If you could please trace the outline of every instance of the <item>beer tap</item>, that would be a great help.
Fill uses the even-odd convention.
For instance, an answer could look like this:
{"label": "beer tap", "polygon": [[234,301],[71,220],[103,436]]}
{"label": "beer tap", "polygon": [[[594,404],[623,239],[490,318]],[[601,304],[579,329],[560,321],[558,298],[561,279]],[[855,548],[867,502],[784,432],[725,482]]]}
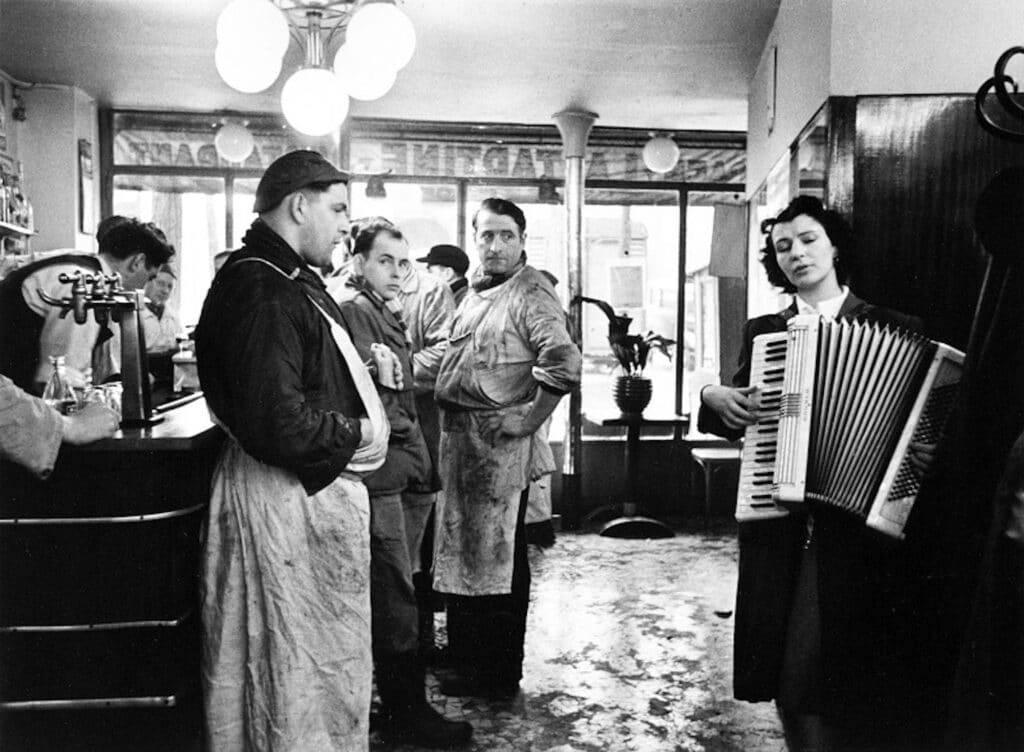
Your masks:
{"label": "beer tap", "polygon": [[79,271],[71,274],[61,273],[58,278],[60,282],[71,285],[70,297],[55,298],[39,290],[43,302],[61,309],[61,318],[72,312],[75,323],[84,324],[91,309],[96,323],[105,328],[112,321],[118,324],[121,334],[122,426],[152,425],[161,421],[162,417],[153,415],[148,368],[148,361],[141,315],[144,299],[142,290],[126,290],[122,288],[120,275]]}

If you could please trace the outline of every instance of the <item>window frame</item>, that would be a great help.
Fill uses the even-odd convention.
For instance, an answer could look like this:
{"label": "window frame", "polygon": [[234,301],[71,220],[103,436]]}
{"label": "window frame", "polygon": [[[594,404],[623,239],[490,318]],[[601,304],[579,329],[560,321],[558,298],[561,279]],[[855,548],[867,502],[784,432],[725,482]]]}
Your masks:
{"label": "window frame", "polygon": [[[561,149],[561,139],[555,125],[541,125],[396,121],[351,117],[342,127],[338,149],[340,164],[349,164],[351,139],[376,139],[381,141],[410,140],[448,142],[533,144]],[[100,116],[101,211],[104,217],[112,214],[114,175],[140,175],[220,178],[225,184],[225,248],[232,247],[234,235],[234,182],[238,179],[259,179],[264,168],[227,167],[129,166],[113,164],[114,116],[121,114],[183,116],[207,121],[225,117],[269,119],[273,115],[252,113],[152,112],[118,108],[102,110]],[[679,217],[676,342],[683,342],[686,316],[686,216],[690,193],[720,192],[746,194],[745,182],[704,182],[651,177],[643,180],[595,178],[585,180],[584,189],[676,191]],[[450,184],[456,186],[456,238],[465,238],[473,207],[467,207],[467,195],[470,185],[540,187],[545,184],[564,185],[563,181],[545,177],[455,176],[388,174],[383,176],[385,182]],[[673,138],[683,148],[745,150],[747,137],[743,132],[678,132]],[[649,130],[595,126],[588,137],[588,147],[624,147],[641,149],[651,135]],[[684,358],[675,356],[675,410],[680,413],[683,403]],[[352,172],[353,180],[364,181],[380,173]]]}

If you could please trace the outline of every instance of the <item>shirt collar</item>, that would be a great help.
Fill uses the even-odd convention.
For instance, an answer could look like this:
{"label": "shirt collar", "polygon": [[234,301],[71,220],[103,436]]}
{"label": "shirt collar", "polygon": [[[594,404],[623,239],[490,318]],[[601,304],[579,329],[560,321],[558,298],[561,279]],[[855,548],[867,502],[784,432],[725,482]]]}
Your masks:
{"label": "shirt collar", "polygon": [[806,302],[798,295],[795,296],[798,314],[817,314],[825,318],[834,319],[838,317],[839,312],[849,293],[849,287],[843,286],[839,295],[819,302],[816,307]]}

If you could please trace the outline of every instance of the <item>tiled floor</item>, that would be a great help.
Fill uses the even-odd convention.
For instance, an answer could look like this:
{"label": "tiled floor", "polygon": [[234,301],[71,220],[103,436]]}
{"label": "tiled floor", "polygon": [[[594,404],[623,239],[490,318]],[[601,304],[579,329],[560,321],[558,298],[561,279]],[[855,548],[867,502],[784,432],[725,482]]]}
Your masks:
{"label": "tiled floor", "polygon": [[[731,664],[736,545],[730,526],[724,525],[719,533],[683,532],[669,540],[630,540],[603,538],[593,534],[560,533],[554,548],[531,550],[534,582],[521,695],[515,701],[503,703],[441,696],[432,678],[429,689],[435,705],[449,717],[469,720],[475,726],[474,742],[466,749],[493,752],[681,752],[775,752],[785,748],[772,705],[735,702],[731,692]],[[389,746],[374,737],[371,749],[413,752],[414,746]],[[439,633],[443,633],[443,616],[438,617]]]}
{"label": "tiled floor", "polygon": [[[506,703],[440,696],[435,678],[428,679],[431,698],[448,716],[472,721],[476,731],[468,750],[478,752],[780,752],[785,748],[772,705],[740,703],[731,698],[731,664],[736,543],[731,524],[723,523],[719,532],[681,532],[676,538],[660,540],[626,540],[561,532],[553,549],[532,549],[533,593],[521,695]],[[66,717],[59,713],[12,718],[0,726],[2,752],[199,752],[198,729],[192,723],[172,724],[164,710],[153,714],[133,713],[105,721],[103,712]],[[415,746],[389,746],[376,737],[371,739],[372,752],[415,752]],[[438,633],[443,636],[443,615],[438,615]],[[26,722],[21,730],[11,727],[12,722]]]}

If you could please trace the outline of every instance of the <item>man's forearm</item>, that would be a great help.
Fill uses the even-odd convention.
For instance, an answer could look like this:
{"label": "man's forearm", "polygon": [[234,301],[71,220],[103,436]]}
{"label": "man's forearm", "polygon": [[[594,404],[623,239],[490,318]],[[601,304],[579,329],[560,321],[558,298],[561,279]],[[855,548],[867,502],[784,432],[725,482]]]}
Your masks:
{"label": "man's forearm", "polygon": [[530,434],[535,433],[549,416],[551,415],[559,403],[563,395],[544,388],[539,388],[533,403],[531,410],[524,419],[524,428],[528,428]]}

